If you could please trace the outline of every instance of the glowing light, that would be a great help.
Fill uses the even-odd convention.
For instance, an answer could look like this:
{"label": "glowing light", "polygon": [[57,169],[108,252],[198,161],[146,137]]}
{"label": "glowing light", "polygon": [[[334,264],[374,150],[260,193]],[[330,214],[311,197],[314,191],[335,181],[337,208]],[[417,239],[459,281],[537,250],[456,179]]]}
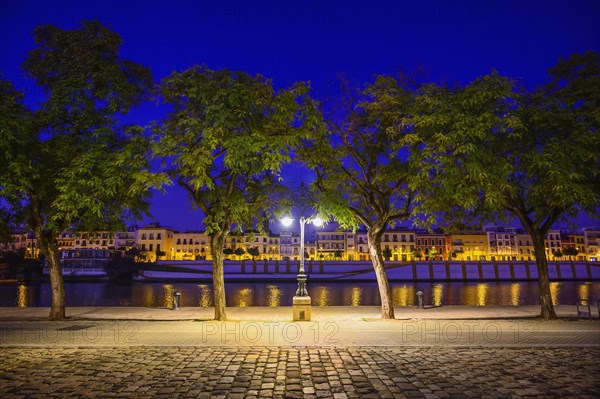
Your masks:
{"label": "glowing light", "polygon": [[443,284],[437,284],[433,286],[432,295],[432,301],[434,306],[441,306],[442,304],[443,296],[444,292],[444,288]]}
{"label": "glowing light", "polygon": [[512,283],[511,286],[511,305],[516,306],[520,305],[519,304],[520,298],[520,293],[521,285],[518,283]]}
{"label": "glowing light", "polygon": [[27,306],[27,287],[24,285],[20,285],[18,286],[17,299],[17,306],[20,308],[26,308]]}
{"label": "glowing light", "polygon": [[252,296],[253,290],[249,288],[243,288],[245,289],[241,289],[238,293],[237,303],[236,307],[248,307],[252,306]]}
{"label": "glowing light", "polygon": [[317,216],[312,221],[313,225],[318,226],[316,227],[320,227],[322,226],[324,222],[321,218]]}
{"label": "glowing light", "polygon": [[328,288],[323,286],[319,286],[318,289],[319,290],[317,296],[317,305],[320,306],[328,306],[329,302],[329,290]]}
{"label": "glowing light", "polygon": [[212,305],[211,291],[208,286],[204,284],[200,284],[199,286],[198,284],[199,292],[199,306],[202,307],[206,308],[207,307],[211,307]]}
{"label": "glowing light", "polygon": [[414,304],[415,292],[414,287],[408,287],[407,285],[403,285],[399,287],[392,287],[392,299],[394,306],[410,306]]}
{"label": "glowing light", "polygon": [[173,286],[169,284],[164,284],[163,287],[164,296],[163,299],[163,306],[167,308],[172,308],[174,304],[174,297],[173,299],[174,290]]}
{"label": "glowing light", "polygon": [[285,226],[287,227],[291,226],[294,220],[295,219],[293,219],[289,217],[285,217],[281,219],[281,223]]}
{"label": "glowing light", "polygon": [[557,282],[550,282],[550,292],[552,300],[553,305],[558,305],[560,301],[558,301],[560,293],[561,283]]}
{"label": "glowing light", "polygon": [[578,286],[578,299],[589,300],[589,285],[587,284],[583,284]]}
{"label": "glowing light", "polygon": [[486,306],[487,295],[488,291],[488,285],[484,283],[479,283],[481,284],[477,284],[477,306]]}
{"label": "glowing light", "polygon": [[351,306],[360,306],[362,294],[362,290],[360,287],[354,286],[351,290]]}
{"label": "glowing light", "polygon": [[278,286],[274,285],[267,285],[267,289],[269,290],[268,302],[268,306],[271,307],[276,307],[280,306],[281,298],[281,294],[282,296],[281,290]]}

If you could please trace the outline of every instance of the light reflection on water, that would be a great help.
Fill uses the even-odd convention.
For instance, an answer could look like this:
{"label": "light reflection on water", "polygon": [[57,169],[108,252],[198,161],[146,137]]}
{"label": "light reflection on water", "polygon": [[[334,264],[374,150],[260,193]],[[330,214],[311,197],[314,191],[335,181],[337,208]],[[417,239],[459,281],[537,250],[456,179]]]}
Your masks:
{"label": "light reflection on water", "polygon": [[[213,303],[212,284],[182,283],[165,284],[155,283],[135,283],[127,285],[120,285],[108,283],[65,283],[67,306],[136,306],[169,308],[173,306],[173,293],[178,290],[181,294],[181,306],[212,307]],[[393,306],[414,306],[416,302],[416,291],[423,290],[427,305],[514,306],[539,304],[538,284],[529,282],[483,283],[392,283],[390,283]],[[320,283],[309,283],[307,287],[314,306],[377,306],[381,304],[376,282]],[[256,306],[290,306],[297,287],[296,283],[226,283],[227,306],[243,307]],[[22,307],[35,306],[51,306],[51,290],[48,283],[40,284],[0,284],[0,306]],[[553,282],[549,284],[554,305],[568,304],[573,306],[578,298],[592,300],[600,298],[600,282],[589,283],[579,282]]]}
{"label": "light reflection on water", "polygon": [[271,307],[276,307],[280,306],[282,293],[279,287],[275,285],[269,284],[267,287],[269,293],[268,300],[268,306]]}
{"label": "light reflection on water", "polygon": [[198,287],[199,294],[198,297],[199,301],[198,302],[198,306],[206,308],[206,307],[210,307],[213,305],[212,298],[212,292],[211,287],[205,284],[200,284],[196,287]]}
{"label": "light reflection on water", "polygon": [[17,305],[19,308],[23,308],[27,307],[27,288],[28,287],[23,284],[18,285],[17,298]]}
{"label": "light reflection on water", "polygon": [[513,306],[517,306],[519,305],[520,295],[521,285],[517,283],[512,283],[511,286],[511,305]]}

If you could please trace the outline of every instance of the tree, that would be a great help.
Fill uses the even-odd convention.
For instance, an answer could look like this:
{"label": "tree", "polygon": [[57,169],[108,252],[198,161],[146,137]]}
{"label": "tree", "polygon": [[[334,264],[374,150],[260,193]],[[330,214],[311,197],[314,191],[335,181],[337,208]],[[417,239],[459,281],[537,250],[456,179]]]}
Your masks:
{"label": "tree", "polygon": [[393,254],[390,248],[384,248],[382,252],[382,256],[386,259],[384,260],[390,261],[391,258]]}
{"label": "tree", "polygon": [[427,253],[428,259],[433,260],[435,260],[435,258],[437,255],[437,249],[436,251],[435,247],[431,247],[433,248],[429,249]]}
{"label": "tree", "polygon": [[[340,261],[343,256],[343,251],[339,250],[336,250],[334,254],[335,258],[336,258]],[[305,259],[307,259],[306,255],[306,251],[305,254]]]}
{"label": "tree", "polygon": [[[303,156],[307,165],[315,171],[317,177],[313,187],[318,196],[317,208],[320,214],[333,216],[342,228],[356,228],[363,224],[367,230],[367,242],[381,297],[382,318],[394,318],[393,302],[385,269],[381,246],[381,238],[387,227],[411,216],[414,193],[410,186],[411,179],[416,173],[418,151],[411,152],[412,146],[405,138],[407,131],[403,129],[404,116],[408,114],[414,99],[409,80],[381,76],[356,97],[349,88],[345,90],[348,98],[341,117],[333,116],[328,119],[328,140],[305,149]],[[394,143],[400,143],[403,148],[395,148]]]}
{"label": "tree", "polygon": [[156,153],[165,159],[164,166],[173,179],[188,192],[194,203],[203,213],[207,233],[211,238],[211,253],[213,261],[213,280],[216,320],[226,320],[225,290],[223,270],[223,251],[226,239],[230,232],[261,227],[277,189],[281,165],[291,159],[290,151],[304,139],[309,139],[319,127],[321,118],[308,94],[310,88],[304,84],[296,84],[290,89],[275,91],[271,81],[259,75],[255,76],[226,70],[214,71],[204,67],[194,67],[183,72],[175,72],[163,81],[159,88],[165,103],[172,107],[172,111],[162,123],[158,130]]}
{"label": "tree", "polygon": [[423,254],[422,251],[418,250],[414,250],[413,253],[413,257],[419,260],[423,258]]}
{"label": "tree", "polygon": [[231,248],[224,248],[223,251],[223,255],[225,255],[230,256],[234,254],[234,250]]}
{"label": "tree", "polygon": [[517,218],[532,238],[538,271],[541,309],[540,318],[546,320],[557,318],[550,293],[548,270],[544,239],[551,226],[560,219],[568,219],[583,210],[596,215],[600,201],[600,145],[598,103],[600,92],[600,58],[596,53],[589,52],[583,55],[573,55],[550,70],[550,82],[531,92],[516,92],[512,81],[495,73],[476,80],[464,89],[452,91],[435,88],[421,98],[425,110],[414,122],[430,132],[430,166],[421,171],[422,183],[428,184],[440,206],[442,201],[455,209],[464,208],[483,218],[511,216]]}
{"label": "tree", "polygon": [[34,32],[36,47],[31,51],[24,64],[25,71],[46,94],[45,100],[35,112],[27,111],[20,101],[22,97],[7,82],[2,82],[1,107],[11,111],[1,117],[0,140],[0,194],[14,209],[22,210],[28,224],[36,234],[39,247],[49,265],[52,294],[52,303],[49,320],[65,319],[65,293],[56,239],[61,231],[72,229],[90,230],[104,228],[112,230],[121,226],[124,218],[137,217],[148,209],[149,190],[160,180],[149,172],[147,141],[143,139],[140,128],[121,126],[116,116],[125,114],[134,106],[140,103],[151,86],[151,75],[147,68],[119,57],[120,36],[96,22],[82,22],[82,27],[69,31],[48,25],[36,28]]}
{"label": "tree", "polygon": [[552,252],[553,256],[556,260],[556,258],[561,258],[563,255],[562,251],[559,249],[556,250]]}
{"label": "tree", "polygon": [[579,253],[579,252],[576,248],[572,247],[568,247],[570,248],[565,248],[563,251],[563,255],[568,256],[569,256],[569,259],[572,260],[572,257],[576,257]]}
{"label": "tree", "polygon": [[242,256],[247,252],[241,247],[239,247],[235,249],[234,253],[237,257],[238,255],[238,259],[241,259],[241,255]]}
{"label": "tree", "polygon": [[259,251],[258,247],[255,246],[248,249],[248,254],[251,255],[253,260],[257,257],[259,256]]}
{"label": "tree", "polygon": [[161,250],[157,248],[156,251],[156,259],[157,261],[161,259],[159,258],[166,256],[166,252]]}

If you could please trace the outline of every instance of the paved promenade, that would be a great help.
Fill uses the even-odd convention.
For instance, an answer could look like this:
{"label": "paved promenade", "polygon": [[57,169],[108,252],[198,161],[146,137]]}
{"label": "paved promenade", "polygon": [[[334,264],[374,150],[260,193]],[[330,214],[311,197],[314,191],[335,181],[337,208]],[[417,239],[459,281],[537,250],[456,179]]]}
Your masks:
{"label": "paved promenade", "polygon": [[377,307],[314,307],[312,321],[291,323],[291,308],[228,308],[229,322],[210,321],[213,309],[187,308],[180,310],[136,308],[68,308],[68,321],[47,322],[47,308],[0,308],[0,398],[93,397],[307,398],[407,398],[558,397],[597,398],[600,393],[600,324],[596,312],[591,313],[595,320],[577,320],[574,307],[558,306],[560,321],[537,322],[538,307],[479,307],[450,306],[432,309],[396,308],[396,320],[380,320]]}

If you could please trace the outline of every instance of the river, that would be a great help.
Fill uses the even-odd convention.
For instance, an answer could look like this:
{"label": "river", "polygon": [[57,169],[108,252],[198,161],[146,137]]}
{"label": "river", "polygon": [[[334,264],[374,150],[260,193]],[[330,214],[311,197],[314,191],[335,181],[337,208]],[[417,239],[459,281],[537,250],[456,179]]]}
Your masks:
{"label": "river", "polygon": [[[416,304],[416,291],[423,291],[426,305],[514,306],[539,304],[537,282],[442,282],[404,283],[390,282],[394,306],[411,306]],[[171,307],[173,303],[173,293],[177,291],[181,293],[181,306],[211,307],[213,305],[212,284],[186,283],[165,284],[161,283],[141,283],[119,284],[106,282],[98,283],[80,283],[65,283],[67,306],[120,306]],[[334,282],[322,283],[314,282],[307,287],[314,306],[366,306],[381,305],[376,282]],[[237,307],[262,306],[290,306],[296,289],[296,284],[292,282],[266,283],[226,283],[227,305]],[[51,291],[49,283],[2,283],[0,287],[0,307],[48,307],[51,302]],[[551,290],[554,303],[562,305],[574,305],[578,298],[588,299],[594,303],[600,298],[600,282],[551,282]]]}

